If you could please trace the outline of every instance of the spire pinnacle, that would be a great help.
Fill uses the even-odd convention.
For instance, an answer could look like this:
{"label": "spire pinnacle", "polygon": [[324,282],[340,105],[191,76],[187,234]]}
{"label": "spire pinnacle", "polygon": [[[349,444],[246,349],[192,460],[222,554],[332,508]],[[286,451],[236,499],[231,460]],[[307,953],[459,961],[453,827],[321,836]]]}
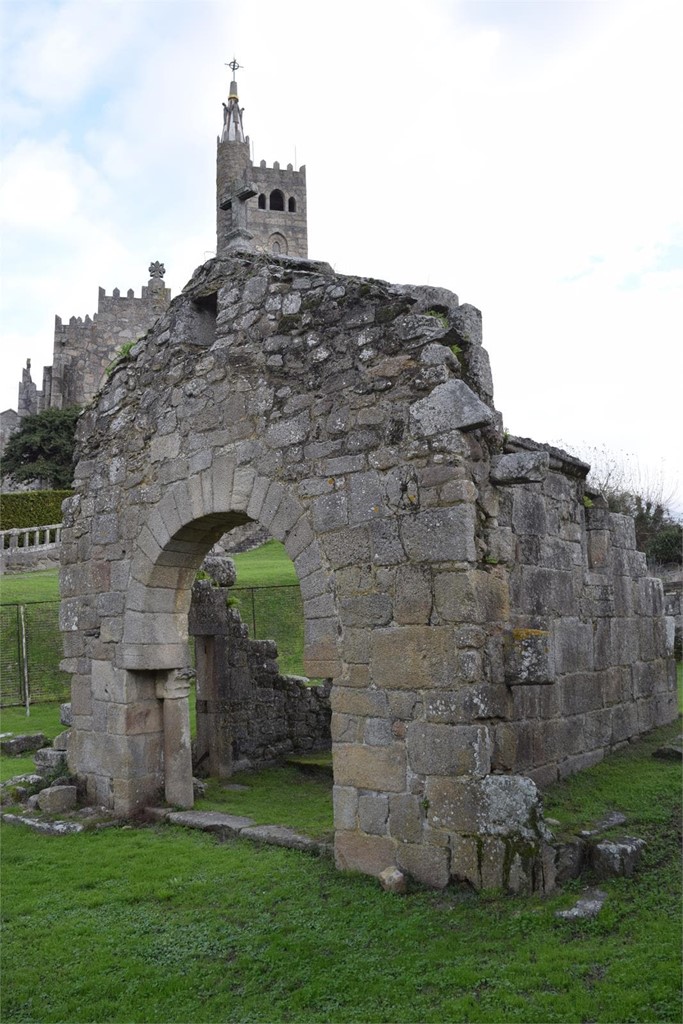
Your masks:
{"label": "spire pinnacle", "polygon": [[245,137],[242,119],[243,110],[239,106],[239,101],[237,85],[235,78],[236,72],[241,66],[233,56],[233,60],[226,65],[232,70],[232,76],[227,104],[223,103],[224,113],[223,129],[220,141],[224,142],[228,141],[245,142]]}

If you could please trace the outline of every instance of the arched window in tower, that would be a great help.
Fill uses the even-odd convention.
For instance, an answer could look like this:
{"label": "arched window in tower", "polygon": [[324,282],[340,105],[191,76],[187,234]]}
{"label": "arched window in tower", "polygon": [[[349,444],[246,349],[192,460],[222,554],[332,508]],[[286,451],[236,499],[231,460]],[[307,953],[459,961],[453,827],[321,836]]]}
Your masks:
{"label": "arched window in tower", "polygon": [[296,213],[296,200],[293,196],[288,199],[288,212],[292,213]]}
{"label": "arched window in tower", "polygon": [[258,196],[258,208],[264,210],[266,209],[266,195],[263,193]]}
{"label": "arched window in tower", "polygon": [[280,211],[284,211],[285,208],[284,203],[284,196],[281,190],[275,189],[270,194],[270,210]]}
{"label": "arched window in tower", "polygon": [[268,250],[275,255],[288,255],[288,247],[286,238],[281,233],[277,232],[271,235],[268,240]]}

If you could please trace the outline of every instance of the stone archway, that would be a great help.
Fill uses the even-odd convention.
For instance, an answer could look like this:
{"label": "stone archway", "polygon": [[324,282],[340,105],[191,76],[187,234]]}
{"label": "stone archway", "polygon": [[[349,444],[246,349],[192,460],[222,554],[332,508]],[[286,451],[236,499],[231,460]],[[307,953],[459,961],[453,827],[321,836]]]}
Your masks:
{"label": "stone archway", "polygon": [[560,452],[519,440],[505,447],[477,311],[442,289],[402,287],[336,275],[324,264],[251,253],[236,253],[201,267],[183,293],[114,373],[80,422],[76,496],[66,509],[61,586],[66,669],[72,672],[73,725],[67,760],[91,800],[132,813],[164,789],[171,802],[189,803],[186,705],[187,623],[191,582],[204,554],[228,527],[253,519],[284,543],[298,573],[304,603],[306,668],[311,676],[331,678],[336,864],[374,874],[394,864],[431,886],[444,886],[452,878],[518,890],[553,886],[553,858],[534,780],[554,778],[599,759],[610,746],[675,715],[675,686],[666,654],[660,594],[634,549],[632,523],[583,502],[586,467]]}

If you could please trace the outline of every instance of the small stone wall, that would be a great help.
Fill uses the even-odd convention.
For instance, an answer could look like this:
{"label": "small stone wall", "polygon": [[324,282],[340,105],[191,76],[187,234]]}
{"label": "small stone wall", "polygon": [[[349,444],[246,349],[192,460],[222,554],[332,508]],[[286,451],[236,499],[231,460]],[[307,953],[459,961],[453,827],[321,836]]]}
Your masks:
{"label": "small stone wall", "polygon": [[280,675],[277,659],[277,645],[271,640],[252,640],[236,608],[228,606],[230,589],[212,587],[208,580],[194,584],[189,617],[189,634],[195,637],[197,684],[197,740],[194,753],[195,772],[226,777],[234,771],[273,763],[287,754],[330,748],[330,684],[311,685],[303,678]]}

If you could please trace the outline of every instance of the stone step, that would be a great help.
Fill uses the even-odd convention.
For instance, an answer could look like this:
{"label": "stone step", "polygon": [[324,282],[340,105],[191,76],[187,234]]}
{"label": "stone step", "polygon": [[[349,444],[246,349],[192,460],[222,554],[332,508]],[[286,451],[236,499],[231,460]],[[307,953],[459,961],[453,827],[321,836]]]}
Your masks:
{"label": "stone step", "polygon": [[331,854],[333,849],[332,844],[300,834],[285,826],[277,825],[257,825],[250,818],[213,811],[170,811],[165,808],[151,807],[146,809],[146,814],[151,819],[216,834],[224,838],[238,837],[269,845],[275,845],[315,854],[324,855]]}

